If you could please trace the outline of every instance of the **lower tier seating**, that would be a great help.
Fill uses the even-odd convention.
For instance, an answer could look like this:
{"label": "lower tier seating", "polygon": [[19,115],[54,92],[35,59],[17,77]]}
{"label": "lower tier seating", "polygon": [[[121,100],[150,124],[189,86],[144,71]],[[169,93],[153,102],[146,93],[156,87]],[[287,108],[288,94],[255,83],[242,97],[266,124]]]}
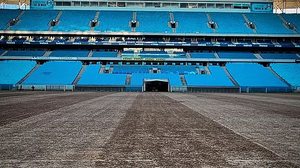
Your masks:
{"label": "lower tier seating", "polygon": [[290,84],[295,87],[299,87],[300,85],[300,75],[299,77],[300,71],[300,64],[291,64],[283,63],[280,63],[276,64],[272,64],[271,66],[273,70]]}

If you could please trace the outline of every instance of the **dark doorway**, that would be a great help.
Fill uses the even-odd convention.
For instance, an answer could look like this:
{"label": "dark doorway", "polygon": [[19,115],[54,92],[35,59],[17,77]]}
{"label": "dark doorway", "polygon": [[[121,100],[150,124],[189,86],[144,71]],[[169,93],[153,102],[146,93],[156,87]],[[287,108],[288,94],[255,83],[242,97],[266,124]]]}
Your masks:
{"label": "dark doorway", "polygon": [[168,92],[168,82],[164,81],[146,81],[145,84],[145,91],[148,92]]}

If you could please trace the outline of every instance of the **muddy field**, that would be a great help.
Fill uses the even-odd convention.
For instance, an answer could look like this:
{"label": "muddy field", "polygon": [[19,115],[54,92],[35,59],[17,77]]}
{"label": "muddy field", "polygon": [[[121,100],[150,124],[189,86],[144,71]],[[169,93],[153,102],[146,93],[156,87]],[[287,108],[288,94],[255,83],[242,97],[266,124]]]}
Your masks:
{"label": "muddy field", "polygon": [[0,92],[0,167],[173,167],[284,167],[300,167],[300,94],[217,94],[147,93],[126,93],[52,92]]}

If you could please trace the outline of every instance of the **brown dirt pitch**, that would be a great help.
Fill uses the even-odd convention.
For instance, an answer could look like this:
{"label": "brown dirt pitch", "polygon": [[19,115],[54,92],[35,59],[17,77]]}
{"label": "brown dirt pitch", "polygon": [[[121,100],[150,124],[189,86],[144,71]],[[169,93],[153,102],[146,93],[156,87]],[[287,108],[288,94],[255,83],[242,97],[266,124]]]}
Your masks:
{"label": "brown dirt pitch", "polygon": [[190,93],[117,93],[83,92],[0,92],[0,167],[173,167],[300,167],[300,94],[250,94]]}

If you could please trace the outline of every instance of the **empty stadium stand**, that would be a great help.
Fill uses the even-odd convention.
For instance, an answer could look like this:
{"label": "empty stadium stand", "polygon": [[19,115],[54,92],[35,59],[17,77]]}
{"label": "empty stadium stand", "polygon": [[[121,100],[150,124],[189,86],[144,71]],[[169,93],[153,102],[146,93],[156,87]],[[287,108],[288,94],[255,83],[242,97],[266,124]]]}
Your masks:
{"label": "empty stadium stand", "polygon": [[0,61],[0,85],[13,85],[18,83],[26,74],[30,72],[33,67],[35,66],[36,62],[32,61],[15,61],[9,60],[11,61]]}
{"label": "empty stadium stand", "polygon": [[65,10],[67,11],[62,11],[62,13],[58,21],[58,24],[51,29],[54,31],[90,31],[91,27],[90,26],[90,21],[93,20],[96,14],[96,12],[94,11],[71,11]]}
{"label": "empty stadium stand", "polygon": [[44,55],[45,51],[41,50],[9,50],[2,56],[25,56],[34,57],[38,57],[38,56],[40,57]]}
{"label": "empty stadium stand", "polygon": [[299,57],[294,53],[260,53],[261,57],[265,59],[299,59]]}
{"label": "empty stadium stand", "polygon": [[130,22],[132,21],[132,12],[124,11],[101,11],[99,15],[99,25],[98,25],[95,27],[95,31],[106,32],[131,32]]}
{"label": "empty stadium stand", "polygon": [[267,89],[271,90],[276,91],[276,90],[281,91],[288,88],[288,85],[275,75],[267,68],[261,65],[253,63],[231,63],[226,65],[227,68],[230,73],[242,88],[242,90],[254,88],[261,88],[262,90]]}
{"label": "empty stadium stand", "polygon": [[232,51],[228,52],[222,51],[224,52],[218,52],[218,56],[221,58],[232,59],[258,59],[252,54],[254,53],[248,52],[240,52],[234,51],[236,52]]}
{"label": "empty stadium stand", "polygon": [[168,23],[170,20],[169,13],[167,12],[137,12],[137,17],[138,25],[136,29],[136,31],[140,32],[159,33],[171,33],[172,31],[170,27],[169,28]]}
{"label": "empty stadium stand", "polygon": [[286,81],[294,87],[300,87],[300,80],[299,76],[300,72],[300,64],[291,64],[283,63],[279,63],[277,64],[273,64],[271,65],[272,69]]}
{"label": "empty stadium stand", "polygon": [[45,31],[49,30],[50,26],[50,21],[56,18],[58,11],[44,11],[32,10],[28,10],[30,11],[25,11],[23,15],[21,16],[19,21],[13,26],[12,25],[11,30],[34,31]]}
{"label": "empty stadium stand", "polygon": [[[10,25],[10,22],[13,20],[11,19],[15,19],[19,16],[20,12],[19,10],[0,10],[0,29],[3,30],[7,29]],[[17,23],[17,20],[16,21]]]}
{"label": "empty stadium stand", "polygon": [[54,52],[53,50],[49,56],[50,57],[87,57],[89,52],[89,50],[54,50]]}
{"label": "empty stadium stand", "polygon": [[81,62],[47,62],[41,66],[30,76],[21,84],[25,85],[71,85],[79,71],[81,67]]}
{"label": "empty stadium stand", "polygon": [[92,56],[95,57],[117,57],[118,52],[112,51],[94,51]]}
{"label": "empty stadium stand", "polygon": [[[233,87],[234,85],[230,80],[223,69],[221,67],[217,66],[209,66],[208,69],[207,73],[203,74],[186,74],[185,77],[187,84],[188,87]],[[200,67],[201,69],[205,69],[205,67]]]}

